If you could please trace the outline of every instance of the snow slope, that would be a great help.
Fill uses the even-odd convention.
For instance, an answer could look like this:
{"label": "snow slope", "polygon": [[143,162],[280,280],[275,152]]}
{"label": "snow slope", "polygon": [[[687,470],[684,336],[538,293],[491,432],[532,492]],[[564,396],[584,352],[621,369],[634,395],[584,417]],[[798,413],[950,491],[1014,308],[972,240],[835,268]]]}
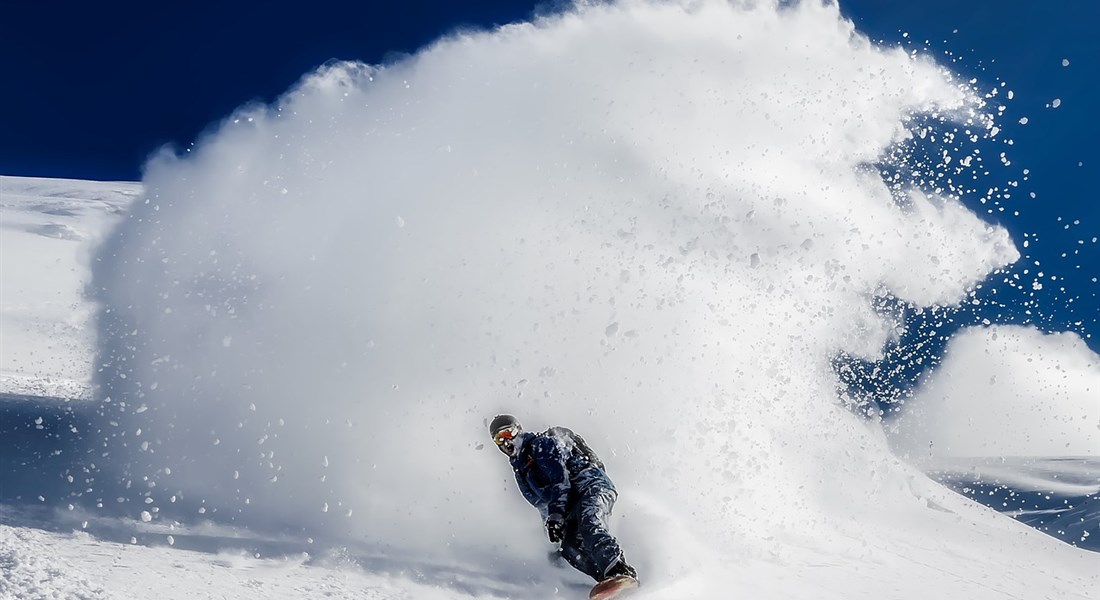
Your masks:
{"label": "snow slope", "polygon": [[[178,550],[194,534],[182,529],[150,535],[134,523],[113,525],[114,535],[131,532],[142,537],[140,544],[112,542],[83,532],[76,523],[70,533],[45,531],[36,527],[0,525],[0,597],[29,599],[44,598],[291,598],[314,597],[390,599],[585,597],[587,586],[570,573],[542,573],[536,568],[504,573],[479,565],[388,560],[352,547],[324,548],[298,541],[275,544],[245,537],[206,538],[206,551]],[[816,547],[778,537],[766,552],[723,557],[689,567],[673,580],[650,580],[637,598],[676,600],[689,597],[783,599],[792,598],[853,599],[966,597],[977,599],[1050,599],[1095,598],[1097,590],[1096,555],[1077,550],[988,509],[981,510],[948,491],[939,504],[928,504],[940,515],[923,538],[897,545],[866,529],[819,540]],[[268,552],[263,557],[252,551],[258,547]],[[53,528],[67,519],[55,516]],[[974,535],[975,525],[985,533]]]}
{"label": "snow slope", "polygon": [[177,550],[168,545],[147,546],[104,542],[78,530],[68,534],[49,533],[34,528],[0,526],[0,597],[30,600],[52,598],[81,599],[135,599],[162,598],[168,600],[206,598],[215,599],[320,598],[386,600],[401,598],[443,599],[456,597],[449,589],[417,582],[413,578],[366,572],[352,563],[335,560],[324,566],[312,565],[308,554],[268,559],[258,559],[240,552],[227,551],[210,554]]}
{"label": "snow slope", "polygon": [[[5,436],[0,545],[0,593],[15,597],[230,597],[521,598],[584,597],[583,578],[548,564],[540,524],[514,491],[507,465],[486,443],[483,422],[497,410],[516,412],[533,428],[562,423],[582,432],[606,461],[621,493],[614,528],[646,582],[641,598],[1095,598],[1100,585],[1096,558],[947,490],[892,454],[881,424],[848,411],[829,360],[840,351],[874,360],[895,332],[870,300],[886,293],[917,306],[958,302],[990,272],[1019,257],[1005,230],[980,220],[957,199],[967,188],[885,184],[867,165],[877,159],[901,162],[917,121],[924,136],[981,136],[993,126],[978,92],[929,60],[869,44],[831,6],[706,2],[601,4],[492,32],[457,35],[393,66],[334,64],[308,76],[274,106],[243,108],[182,157],[167,151],[151,161],[144,186],[4,179],[4,192],[3,363],[11,372],[5,417],[21,434]],[[73,314],[97,310],[94,362],[85,337],[27,367],[54,338],[33,333],[70,317],[47,298],[68,297]],[[59,253],[111,224],[95,206],[118,206],[143,193],[92,256]],[[51,387],[55,378],[86,385],[91,376],[100,387],[90,401],[28,400],[14,394],[76,396]],[[44,239],[66,267],[39,265]],[[31,291],[8,311],[8,288]]]}
{"label": "snow slope", "polygon": [[51,180],[16,177],[1,177],[0,184],[0,324],[4,335],[0,345],[0,393],[9,393],[72,398],[89,398],[92,377],[94,348],[93,307],[84,297],[84,288],[90,281],[93,249],[118,219],[122,211],[140,192],[140,185],[134,183]]}

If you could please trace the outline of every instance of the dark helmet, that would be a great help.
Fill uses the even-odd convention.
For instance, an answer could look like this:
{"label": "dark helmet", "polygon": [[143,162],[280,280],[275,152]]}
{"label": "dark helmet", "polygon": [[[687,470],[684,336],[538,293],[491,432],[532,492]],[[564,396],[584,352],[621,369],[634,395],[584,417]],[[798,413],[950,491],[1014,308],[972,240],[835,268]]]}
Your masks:
{"label": "dark helmet", "polygon": [[495,437],[502,430],[514,427],[522,429],[522,428],[518,420],[514,416],[506,414],[496,415],[488,426],[490,435]]}

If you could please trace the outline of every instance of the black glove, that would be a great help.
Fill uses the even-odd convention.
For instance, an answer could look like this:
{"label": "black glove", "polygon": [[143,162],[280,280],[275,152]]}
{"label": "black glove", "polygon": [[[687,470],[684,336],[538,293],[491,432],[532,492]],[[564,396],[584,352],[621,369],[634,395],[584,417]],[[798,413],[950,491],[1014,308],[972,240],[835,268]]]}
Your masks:
{"label": "black glove", "polygon": [[561,542],[564,536],[564,519],[559,515],[551,515],[547,518],[546,527],[549,540],[553,543]]}

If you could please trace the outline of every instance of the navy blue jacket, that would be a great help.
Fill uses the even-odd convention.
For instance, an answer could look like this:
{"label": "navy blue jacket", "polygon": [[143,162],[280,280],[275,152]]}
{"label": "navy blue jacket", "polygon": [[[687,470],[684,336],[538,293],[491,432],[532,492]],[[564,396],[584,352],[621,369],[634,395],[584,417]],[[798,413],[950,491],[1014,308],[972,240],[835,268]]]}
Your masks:
{"label": "navy blue jacket", "polygon": [[614,485],[606,474],[602,463],[581,437],[567,428],[553,427],[539,434],[525,432],[517,437],[517,452],[510,459],[520,491],[528,502],[537,508],[544,518],[554,514],[565,518],[580,497],[588,493],[606,489],[615,490]]}

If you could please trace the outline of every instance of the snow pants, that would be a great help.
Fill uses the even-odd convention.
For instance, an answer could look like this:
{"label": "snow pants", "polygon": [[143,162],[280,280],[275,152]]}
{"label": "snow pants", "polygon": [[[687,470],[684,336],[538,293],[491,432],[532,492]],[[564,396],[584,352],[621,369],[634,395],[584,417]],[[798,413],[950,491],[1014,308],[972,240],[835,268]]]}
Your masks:
{"label": "snow pants", "polygon": [[574,567],[597,581],[602,580],[607,569],[622,557],[622,551],[616,539],[610,534],[608,523],[618,493],[613,488],[602,486],[592,486],[584,491],[569,511],[565,520],[564,536],[561,545],[561,556]]}

